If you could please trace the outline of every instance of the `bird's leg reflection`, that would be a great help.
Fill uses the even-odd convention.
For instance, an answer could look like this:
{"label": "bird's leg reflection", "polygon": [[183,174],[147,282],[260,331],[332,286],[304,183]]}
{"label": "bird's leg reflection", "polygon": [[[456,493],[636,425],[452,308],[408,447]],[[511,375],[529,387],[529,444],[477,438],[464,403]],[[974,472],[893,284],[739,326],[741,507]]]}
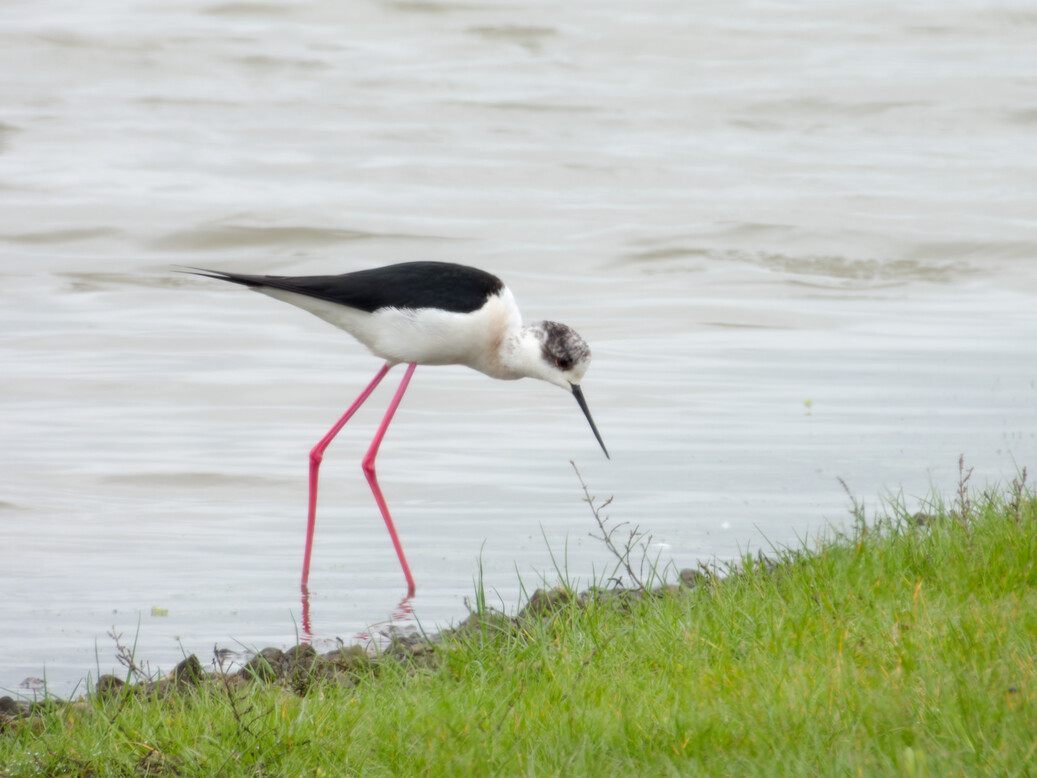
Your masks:
{"label": "bird's leg reflection", "polygon": [[302,631],[302,643],[310,643],[313,639],[312,625],[310,611],[310,594],[306,583],[301,583],[301,609]]}
{"label": "bird's leg reflection", "polygon": [[413,613],[413,608],[411,604],[413,597],[411,593],[404,597],[390,613],[388,619],[371,625],[368,629],[355,634],[354,641],[377,642],[379,638],[392,637],[403,626],[410,622],[416,623]]}
{"label": "bird's leg reflection", "polygon": [[[354,641],[374,641],[377,634],[386,634],[386,632],[376,628],[387,627],[390,633],[403,624],[416,621],[414,618],[412,605],[413,595],[408,592],[391,612],[387,620],[373,624],[370,628],[354,635]],[[314,635],[310,605],[310,592],[306,584],[301,584],[301,601],[302,643],[311,643],[314,639]]]}
{"label": "bird's leg reflection", "polygon": [[413,621],[413,610],[411,604],[413,598],[413,594],[407,594],[399,603],[394,611],[390,614],[390,623],[394,620]]}

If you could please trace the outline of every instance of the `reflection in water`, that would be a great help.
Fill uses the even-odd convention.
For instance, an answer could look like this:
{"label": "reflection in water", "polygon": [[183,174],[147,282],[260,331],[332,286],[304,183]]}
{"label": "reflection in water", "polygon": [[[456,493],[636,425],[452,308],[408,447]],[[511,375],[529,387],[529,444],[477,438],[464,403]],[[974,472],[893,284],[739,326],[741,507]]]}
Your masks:
{"label": "reflection in water", "polygon": [[386,620],[372,624],[366,629],[354,634],[353,641],[362,644],[381,643],[386,638],[392,639],[393,637],[411,632],[410,625],[417,624],[412,606],[413,596],[408,595],[399,601]]}
{"label": "reflection in water", "polygon": [[314,635],[310,611],[310,593],[307,584],[303,583],[300,585],[301,591],[301,619],[303,631],[304,642],[312,642]]}
{"label": "reflection in water", "polygon": [[[413,594],[406,594],[391,612],[387,620],[371,624],[368,628],[354,634],[351,642],[366,643],[376,641],[379,633],[383,631],[378,627],[387,627],[391,630],[398,630],[401,626],[415,622],[413,607],[412,603],[414,598]],[[314,630],[311,612],[310,592],[307,584],[301,584],[301,601],[302,643],[312,643],[321,632]],[[324,633],[330,631],[325,628]]]}

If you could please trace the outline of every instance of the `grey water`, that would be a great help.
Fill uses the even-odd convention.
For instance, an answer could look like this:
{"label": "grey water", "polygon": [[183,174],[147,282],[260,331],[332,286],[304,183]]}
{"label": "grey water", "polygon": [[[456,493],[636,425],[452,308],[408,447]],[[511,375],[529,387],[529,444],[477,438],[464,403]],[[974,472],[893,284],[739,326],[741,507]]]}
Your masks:
{"label": "grey water", "polygon": [[168,670],[186,653],[293,645],[302,633],[300,589],[308,453],[380,365],[349,337],[308,314],[244,290],[175,273],[181,264],[269,274],[329,274],[413,259],[457,261],[494,271],[511,286],[528,320],[551,318],[576,327],[595,351],[583,388],[613,460],[605,460],[572,397],[544,383],[495,381],[461,368],[419,368],[381,450],[378,473],[419,586],[404,610],[405,582],[358,463],[402,371],[396,369],[325,455],[310,589],[313,642],[322,648],[376,637],[390,623],[433,630],[464,618],[479,579],[492,605],[512,610],[526,591],[564,575],[584,584],[612,569],[570,460],[611,517],[652,533],[652,552],[679,567],[802,542],[849,519],[842,478],[871,513],[892,497],[914,509],[955,490],[962,453],[977,489],[1009,481],[1037,459],[1037,14],[1026,3],[675,2],[201,2],[13,2],[0,5],[0,690],[25,694],[82,692],[84,678],[117,669],[114,631],[156,670]]}

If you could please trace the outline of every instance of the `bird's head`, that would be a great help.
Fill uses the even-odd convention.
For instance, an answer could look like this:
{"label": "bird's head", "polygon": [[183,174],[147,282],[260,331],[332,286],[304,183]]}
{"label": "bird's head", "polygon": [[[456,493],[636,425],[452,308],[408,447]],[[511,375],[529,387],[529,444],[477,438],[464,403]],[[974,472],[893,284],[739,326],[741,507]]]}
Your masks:
{"label": "bird's head", "polygon": [[591,362],[591,352],[589,346],[577,332],[566,325],[554,322],[542,321],[531,325],[527,328],[528,336],[528,347],[530,351],[528,363],[533,372],[532,376],[549,382],[568,390],[574,385],[578,386]]}
{"label": "bird's head", "polygon": [[514,355],[519,372],[526,376],[540,379],[556,385],[572,393],[587,419],[596,438],[608,458],[607,450],[592,418],[580,386],[581,381],[591,362],[591,348],[576,331],[566,325],[555,322],[541,321],[524,327]]}

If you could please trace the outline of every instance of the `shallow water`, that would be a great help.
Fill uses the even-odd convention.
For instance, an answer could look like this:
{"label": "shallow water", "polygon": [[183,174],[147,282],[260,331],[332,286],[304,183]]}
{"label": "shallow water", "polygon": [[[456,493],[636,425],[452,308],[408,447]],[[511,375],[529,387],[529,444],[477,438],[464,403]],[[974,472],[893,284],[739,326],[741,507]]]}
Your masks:
{"label": "shallow water", "polygon": [[352,640],[391,619],[432,628],[462,619],[480,573],[491,601],[509,608],[558,566],[583,582],[611,568],[569,459],[616,520],[640,523],[675,566],[801,540],[848,516],[840,478],[870,507],[899,492],[912,509],[932,492],[953,493],[963,452],[978,488],[1037,466],[1037,143],[1035,13],[1013,3],[799,4],[566,3],[168,3],[151,7],[111,0],[93,5],[10,3],[0,9],[0,567],[3,584],[0,689],[65,693],[116,664],[111,628],[156,668],[169,669],[184,653],[293,644],[302,628],[299,583],[305,516],[307,452],[375,372],[379,362],[326,323],[257,294],[172,272],[178,264],[289,274],[338,272],[411,259],[457,260],[495,271],[509,283],[529,320],[554,317],[579,329],[595,350],[583,389],[613,458],[606,462],[573,400],[547,384],[496,382],[461,368],[420,368],[379,456],[379,474],[419,587],[402,615],[403,578],[358,464],[401,371],[393,373],[326,454],[311,582],[313,636],[321,649]]}

